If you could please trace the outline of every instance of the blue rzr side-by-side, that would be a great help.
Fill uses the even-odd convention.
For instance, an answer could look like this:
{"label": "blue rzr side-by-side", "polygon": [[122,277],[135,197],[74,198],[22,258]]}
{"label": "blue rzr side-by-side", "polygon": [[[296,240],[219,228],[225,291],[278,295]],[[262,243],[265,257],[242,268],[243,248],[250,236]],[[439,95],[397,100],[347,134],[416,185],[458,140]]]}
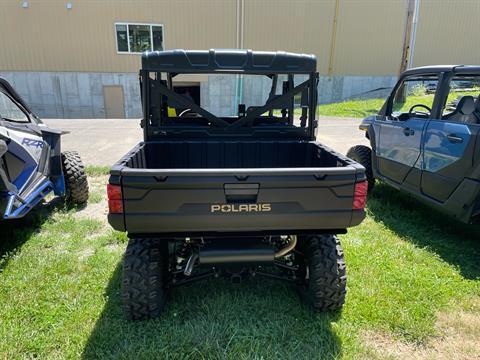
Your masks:
{"label": "blue rzr side-by-side", "polygon": [[76,204],[85,204],[88,199],[88,184],[83,163],[77,153],[70,151],[62,153],[60,147],[61,131],[49,128],[34,115],[6,80],[0,78],[0,220],[8,220],[22,218],[48,195],[52,192],[57,196],[64,197],[68,202]]}

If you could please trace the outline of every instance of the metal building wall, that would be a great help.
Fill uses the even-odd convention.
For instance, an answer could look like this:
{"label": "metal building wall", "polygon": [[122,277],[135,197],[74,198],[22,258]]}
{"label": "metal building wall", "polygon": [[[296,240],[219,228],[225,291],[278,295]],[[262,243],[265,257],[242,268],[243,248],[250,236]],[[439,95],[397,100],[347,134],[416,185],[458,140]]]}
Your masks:
{"label": "metal building wall", "polygon": [[[22,1],[3,0],[0,9],[0,29],[3,34],[0,38],[0,71],[138,72],[139,55],[117,54],[114,27],[115,22],[138,22],[164,24],[165,45],[166,49],[179,48],[206,49],[211,48],[235,48],[237,44],[237,20],[238,2],[244,3],[243,47],[260,50],[275,50],[279,49],[317,54],[319,73],[327,74],[330,66],[332,75],[394,75],[398,72],[405,28],[407,0],[337,0],[323,0],[224,0],[182,1],[166,0],[156,1],[92,0],[72,1],[72,9],[66,9],[66,0],[28,0],[29,8],[22,8]],[[471,0],[442,1],[420,0],[420,7],[416,41],[414,65],[441,63],[474,63],[478,61],[475,30],[480,24],[480,2]]]}
{"label": "metal building wall", "polygon": [[166,48],[189,48],[193,49],[224,48],[234,48],[236,40],[236,0],[168,1],[137,0],[133,1],[117,0],[83,0],[71,1],[72,9],[66,9],[66,0],[28,0],[29,8],[22,8],[22,1],[2,0],[0,8],[0,29],[2,34],[0,41],[0,71],[64,71],[87,72],[138,72],[140,62],[139,55],[125,54],[117,54],[114,23],[121,22],[159,23],[164,25],[164,40]]}
{"label": "metal building wall", "polygon": [[[30,0],[28,8],[23,8],[20,1],[3,1],[0,11],[0,28],[5,35],[0,38],[0,70],[9,71],[137,72],[139,67],[139,55],[117,54],[114,27],[114,22],[139,22],[163,24],[166,49],[179,48],[206,49],[211,48],[237,48],[237,22],[238,0],[175,1],[171,0],[155,1],[90,0],[72,1],[72,9],[67,9],[65,0]],[[339,0],[336,29],[336,34],[333,38],[336,0],[313,1],[309,0],[288,1],[284,0],[243,0],[243,47],[259,50],[283,50],[317,54],[319,73],[326,74],[330,65],[336,75],[378,75],[393,74],[398,70],[406,8],[406,0],[377,1]],[[331,64],[332,43],[335,47]]]}
{"label": "metal building wall", "polygon": [[[314,53],[318,60],[318,69],[321,74],[328,74],[329,64],[332,71],[329,75],[389,75],[398,73],[403,42],[406,10],[406,0],[390,0],[386,1],[370,0],[363,1],[353,0],[338,0],[338,10],[335,0],[314,1],[308,0],[286,1],[265,0],[261,1],[245,0],[245,47],[256,49],[280,49],[296,52]],[[333,50],[332,65],[330,58]]]}
{"label": "metal building wall", "polygon": [[[139,94],[136,74],[140,66],[140,55],[117,54],[114,22],[145,23],[164,24],[164,44],[166,49],[178,48],[197,49],[242,47],[257,50],[282,50],[316,54],[318,61],[318,69],[321,75],[319,86],[319,98],[322,103],[339,101],[367,94],[380,97],[386,93],[369,91],[378,88],[387,88],[394,83],[399,72],[405,33],[408,3],[415,0],[160,0],[26,0],[29,6],[23,9],[21,0],[0,0],[0,75],[6,76],[41,116],[105,116],[102,86],[121,85],[124,90],[125,116],[139,117]],[[413,65],[452,63],[477,63],[476,33],[480,20],[480,2],[472,0],[419,0],[420,4]],[[203,105],[224,114],[235,109],[236,84],[213,77],[205,77],[195,82],[201,83],[201,96]],[[262,82],[245,82],[245,90],[262,88]],[[72,3],[72,9],[66,9],[67,2]]]}
{"label": "metal building wall", "polygon": [[478,29],[480,28],[480,1],[474,0],[436,1],[434,0],[420,0],[420,4],[418,18],[417,33],[414,51],[413,66],[418,66],[438,64],[479,64],[480,60],[479,51]]}
{"label": "metal building wall", "polygon": [[405,0],[391,0],[387,1],[369,0],[343,0],[339,2],[337,27],[335,39],[335,48],[333,56],[333,74],[338,75],[390,75],[398,73],[401,59],[407,7]]}
{"label": "metal building wall", "polygon": [[245,8],[244,47],[256,50],[281,50],[304,53],[314,53],[317,57],[317,68],[320,73],[327,74],[329,55],[335,8],[335,0],[313,1],[299,0],[295,1],[275,0],[245,0]]}

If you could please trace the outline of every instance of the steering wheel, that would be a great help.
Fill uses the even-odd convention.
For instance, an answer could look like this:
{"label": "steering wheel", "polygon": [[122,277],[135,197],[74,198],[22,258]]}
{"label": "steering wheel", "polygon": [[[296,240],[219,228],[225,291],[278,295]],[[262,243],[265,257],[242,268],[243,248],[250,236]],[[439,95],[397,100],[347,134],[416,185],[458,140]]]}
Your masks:
{"label": "steering wheel", "polygon": [[201,117],[201,115],[196,112],[191,110],[192,109],[184,109],[179,115],[179,117],[188,117],[186,116],[193,117]]}
{"label": "steering wheel", "polygon": [[423,104],[416,104],[411,107],[408,113],[409,117],[412,115],[413,111],[414,108],[419,107],[426,109],[428,112],[429,113],[421,112],[415,112],[415,114],[426,115],[424,116],[429,116],[431,112],[431,109],[427,106]]}

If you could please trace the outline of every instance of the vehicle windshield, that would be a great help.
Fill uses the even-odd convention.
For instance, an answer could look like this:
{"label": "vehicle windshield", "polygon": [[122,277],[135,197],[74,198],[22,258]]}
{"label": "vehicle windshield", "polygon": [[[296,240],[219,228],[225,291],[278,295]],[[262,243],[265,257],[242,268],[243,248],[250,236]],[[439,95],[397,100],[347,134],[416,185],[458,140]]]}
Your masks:
{"label": "vehicle windshield", "polygon": [[[145,78],[148,85],[143,88],[148,92],[148,105],[147,112],[150,126],[167,127],[200,127],[236,129],[258,127],[276,127],[307,128],[314,115],[316,100],[316,78],[305,75],[248,75],[226,74],[202,74],[199,82],[199,74],[179,75],[173,76],[167,73],[150,73]],[[312,112],[308,112],[311,106]]]}
{"label": "vehicle windshield", "polygon": [[2,120],[16,122],[25,123],[29,123],[29,118],[17,105],[8,95],[1,91],[0,92],[0,117]]}

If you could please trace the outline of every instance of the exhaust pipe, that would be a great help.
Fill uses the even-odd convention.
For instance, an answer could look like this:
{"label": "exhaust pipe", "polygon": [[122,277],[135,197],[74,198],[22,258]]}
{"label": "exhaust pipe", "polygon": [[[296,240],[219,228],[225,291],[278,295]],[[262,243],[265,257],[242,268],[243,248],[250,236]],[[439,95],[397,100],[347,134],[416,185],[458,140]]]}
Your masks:
{"label": "exhaust pipe", "polygon": [[192,273],[195,263],[199,257],[198,253],[194,252],[193,252],[189,258],[185,267],[184,271],[184,275],[186,276],[190,276]]}
{"label": "exhaust pipe", "polygon": [[284,248],[280,250],[275,253],[275,259],[280,258],[286,255],[290,252],[296,247],[297,241],[297,236],[295,235],[289,235],[290,241],[288,245]]}

